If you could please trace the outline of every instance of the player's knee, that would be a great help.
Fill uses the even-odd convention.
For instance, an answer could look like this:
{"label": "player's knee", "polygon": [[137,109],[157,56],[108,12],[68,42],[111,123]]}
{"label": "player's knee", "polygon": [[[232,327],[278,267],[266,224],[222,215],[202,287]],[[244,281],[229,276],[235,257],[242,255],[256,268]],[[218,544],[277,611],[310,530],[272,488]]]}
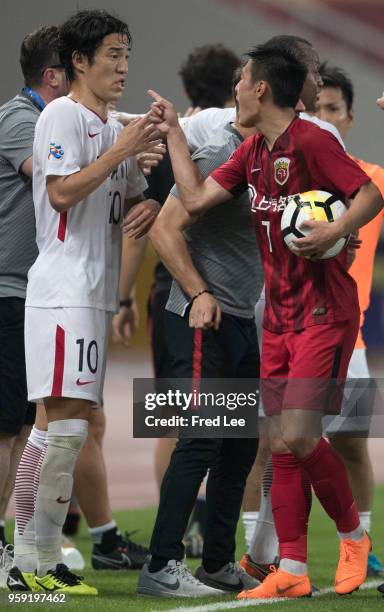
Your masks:
{"label": "player's knee", "polygon": [[289,449],[284,441],[281,437],[274,436],[270,438],[269,443],[270,450],[272,454],[279,454],[289,452]]}
{"label": "player's knee", "polygon": [[315,444],[313,440],[308,438],[298,437],[294,432],[286,431],[282,433],[282,439],[288,450],[298,458],[302,458],[310,454],[314,450]]}
{"label": "player's knee", "polygon": [[48,397],[44,399],[44,404],[49,421],[53,421],[65,419],[82,419],[88,421],[92,410],[92,403],[88,400],[69,398],[64,398]]}

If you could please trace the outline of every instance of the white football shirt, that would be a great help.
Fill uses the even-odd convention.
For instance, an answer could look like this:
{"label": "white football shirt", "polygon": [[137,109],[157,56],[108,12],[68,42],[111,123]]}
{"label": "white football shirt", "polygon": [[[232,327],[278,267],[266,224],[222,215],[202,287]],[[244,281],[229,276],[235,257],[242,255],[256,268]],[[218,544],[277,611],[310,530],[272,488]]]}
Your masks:
{"label": "white football shirt", "polygon": [[87,307],[116,312],[118,301],[118,288],[121,252],[121,224],[124,212],[124,200],[141,194],[146,188],[147,184],[134,157],[128,158],[92,193],[64,213],[58,213],[51,206],[46,188],[46,176],[68,176],[91,164],[113,145],[122,127],[112,120],[104,120],[92,111],[67,97],[62,97],[50,103],[42,112],[36,126],[33,154],[33,195],[36,219],[36,236],[39,254],[28,275],[26,305],[37,307]]}

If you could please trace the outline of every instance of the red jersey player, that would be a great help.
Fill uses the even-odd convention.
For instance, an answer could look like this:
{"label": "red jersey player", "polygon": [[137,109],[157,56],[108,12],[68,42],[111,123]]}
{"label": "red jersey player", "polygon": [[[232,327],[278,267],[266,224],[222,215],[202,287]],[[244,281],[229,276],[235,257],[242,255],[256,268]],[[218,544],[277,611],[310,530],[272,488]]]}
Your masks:
{"label": "red jersey player", "polygon": [[309,427],[321,417],[321,410],[314,411],[312,388],[302,385],[297,393],[298,379],[315,380],[337,378],[344,380],[358,329],[359,310],[356,287],[346,270],[346,253],[326,262],[299,258],[285,248],[280,229],[280,217],[289,196],[312,189],[324,189],[345,200],[352,199],[350,208],[341,220],[332,224],[307,222],[311,235],[296,241],[297,253],[310,257],[319,254],[334,244],[337,239],[365,224],[384,206],[381,196],[366,174],[348,157],[332,135],[297,118],[295,110],[307,71],[285,44],[266,44],[251,51],[237,90],[240,123],[245,127],[256,126],[260,133],[244,142],[226,163],[204,181],[191,161],[173,106],[154,92],[153,119],[167,136],[174,173],[183,205],[190,213],[198,214],[249,188],[254,222],[264,266],[267,298],[262,347],[262,379],[278,377],[285,380],[283,393],[268,394],[264,401],[269,420],[274,472],[272,495],[275,522],[280,544],[280,568],[255,589],[241,593],[239,598],[294,597],[308,595],[311,589],[306,562],[306,540],[309,511],[301,484],[302,470],[306,471],[316,494],[327,513],[335,521],[340,538],[341,554],[335,580],[335,591],[340,594],[352,592],[365,580],[370,541],[362,528],[343,463],[324,438],[309,433]]}

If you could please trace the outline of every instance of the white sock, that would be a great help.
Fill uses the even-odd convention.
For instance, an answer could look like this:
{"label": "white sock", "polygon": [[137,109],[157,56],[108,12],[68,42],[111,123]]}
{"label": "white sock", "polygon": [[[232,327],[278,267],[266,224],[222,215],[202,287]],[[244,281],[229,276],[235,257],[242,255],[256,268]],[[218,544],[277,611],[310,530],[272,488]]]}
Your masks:
{"label": "white sock", "polygon": [[35,507],[34,480],[40,468],[42,453],[47,432],[33,427],[30,434],[22,455],[17,472],[15,486],[16,514],[14,537],[14,558],[13,565],[22,571],[31,573],[35,571],[37,567],[37,552],[35,538],[34,505]]}
{"label": "white sock", "polygon": [[280,562],[279,568],[287,572],[295,575],[300,576],[307,573],[307,564],[305,563],[294,560],[283,558]]}
{"label": "white sock", "polygon": [[47,431],[37,429],[35,426],[33,426],[28,439],[29,442],[38,448],[42,450],[47,435]]}
{"label": "white sock", "polygon": [[47,450],[42,464],[36,500],[35,515],[36,541],[38,556],[37,572],[39,576],[43,576],[51,569],[55,569],[56,565],[62,562],[61,545],[62,528],[67,514],[73,487],[73,472],[78,455],[87,436],[88,421],[80,419],[67,419],[49,423],[47,437]]}
{"label": "white sock", "polygon": [[100,544],[102,540],[102,535],[106,532],[117,527],[116,520],[112,520],[107,523],[98,527],[90,528],[88,530],[91,536],[92,542],[95,544]]}
{"label": "white sock", "polygon": [[267,463],[264,474],[260,509],[257,523],[251,543],[249,553],[253,561],[260,564],[271,564],[279,554],[279,545],[274,523],[271,499],[272,473],[272,461],[270,457]]}
{"label": "white sock", "polygon": [[350,539],[356,541],[362,539],[365,534],[365,531],[360,522],[360,525],[354,530],[350,532],[345,533],[337,532],[340,539],[341,540]]}
{"label": "white sock", "polygon": [[370,511],[366,511],[364,512],[359,512],[360,523],[366,532],[370,533],[371,529],[371,518],[372,512]]}
{"label": "white sock", "polygon": [[247,552],[249,552],[250,547],[253,534],[255,530],[259,513],[258,511],[242,511],[242,518],[244,529],[246,548]]}

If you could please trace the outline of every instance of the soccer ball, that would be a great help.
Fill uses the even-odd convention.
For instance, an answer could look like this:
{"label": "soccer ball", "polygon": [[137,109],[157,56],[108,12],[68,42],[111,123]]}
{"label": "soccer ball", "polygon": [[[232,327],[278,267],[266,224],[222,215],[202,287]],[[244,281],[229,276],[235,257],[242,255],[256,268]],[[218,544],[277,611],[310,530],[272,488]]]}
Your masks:
{"label": "soccer ball", "polygon": [[[302,223],[307,220],[332,222],[338,219],[344,214],[347,209],[345,205],[335,196],[327,192],[318,190],[312,190],[290,198],[281,218],[281,228],[284,240],[290,251],[294,246],[291,239],[304,237],[311,232],[307,229],[299,229]],[[338,239],[335,245],[322,254],[319,259],[327,259],[338,255],[348,242],[349,236]]]}

